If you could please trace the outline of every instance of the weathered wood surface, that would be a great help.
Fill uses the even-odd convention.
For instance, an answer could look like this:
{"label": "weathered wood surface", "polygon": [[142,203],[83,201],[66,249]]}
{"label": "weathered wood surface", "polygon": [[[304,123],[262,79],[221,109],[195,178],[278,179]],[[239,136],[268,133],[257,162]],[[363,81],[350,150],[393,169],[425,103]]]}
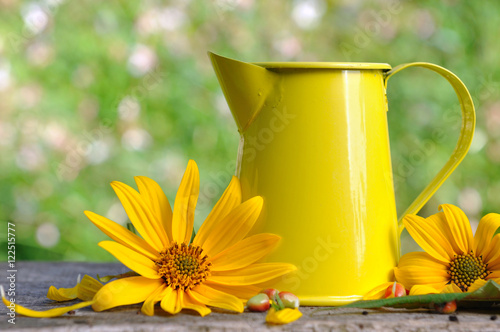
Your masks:
{"label": "weathered wood surface", "polygon": [[[139,313],[140,305],[129,306],[102,312],[95,312],[88,308],[78,310],[72,315],[67,314],[61,317],[40,319],[16,316],[15,325],[8,323],[8,309],[2,305],[0,309],[1,316],[0,329],[24,331],[185,331],[357,331],[479,331],[500,331],[500,319],[492,320],[492,316],[500,313],[499,308],[473,312],[469,311],[459,311],[456,315],[459,321],[450,321],[449,316],[424,312],[408,312],[404,310],[367,310],[367,315],[362,314],[363,310],[353,309],[339,309],[317,312],[317,308],[305,307],[300,309],[304,315],[299,321],[285,326],[266,326],[264,313],[252,313],[234,314],[217,311],[203,318],[189,311],[184,311],[174,316],[164,313],[158,306],[155,317],[149,317]],[[73,263],[59,262],[55,263],[27,262],[18,262],[16,266],[16,302],[32,309],[44,310],[61,305],[45,298],[50,284],[59,287],[74,287],[78,274],[103,275],[122,273],[128,270],[120,264],[111,263]],[[0,284],[9,289],[8,266],[3,262],[0,266]]]}

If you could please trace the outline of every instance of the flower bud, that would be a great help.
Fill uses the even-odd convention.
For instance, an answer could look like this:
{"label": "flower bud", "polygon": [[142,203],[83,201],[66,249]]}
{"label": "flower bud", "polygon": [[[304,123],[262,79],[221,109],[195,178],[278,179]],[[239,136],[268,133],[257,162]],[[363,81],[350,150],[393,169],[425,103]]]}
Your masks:
{"label": "flower bud", "polygon": [[384,298],[389,298],[407,296],[406,291],[403,285],[399,283],[395,282],[392,285],[387,288],[385,293]]}
{"label": "flower bud", "polygon": [[262,293],[261,293],[254,296],[247,301],[247,306],[250,311],[257,312],[262,312],[267,311],[270,307],[270,302],[269,298],[266,294]]}
{"label": "flower bud", "polygon": [[283,291],[279,293],[279,296],[282,301],[285,308],[289,308],[294,309],[298,308],[300,304],[299,298],[297,296],[290,292],[285,292]]}
{"label": "flower bud", "polygon": [[446,314],[450,314],[455,312],[457,308],[457,304],[455,300],[448,302],[445,303],[435,304],[434,305],[435,310],[439,313]]}
{"label": "flower bud", "polygon": [[279,293],[279,290],[272,288],[268,288],[260,291],[259,293],[263,293],[267,295],[269,298],[270,299],[274,299],[276,295],[280,294]]}

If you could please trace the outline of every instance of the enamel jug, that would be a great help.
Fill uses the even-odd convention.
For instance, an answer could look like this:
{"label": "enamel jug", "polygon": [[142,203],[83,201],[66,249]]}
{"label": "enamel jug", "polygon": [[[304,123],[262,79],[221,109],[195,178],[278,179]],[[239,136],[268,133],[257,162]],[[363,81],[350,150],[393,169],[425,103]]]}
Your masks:
{"label": "enamel jug", "polygon": [[298,62],[246,63],[209,53],[216,74],[241,136],[238,154],[236,175],[240,178],[244,200],[257,195],[264,197],[264,210],[254,229],[255,233],[268,232],[282,236],[280,246],[268,257],[268,261],[293,263],[298,270],[275,281],[274,288],[294,292],[304,305],[320,306],[345,304],[360,299],[369,291],[380,284],[393,280],[393,269],[397,264],[399,256],[399,236],[403,226],[397,217],[388,135],[386,86],[389,78],[404,68],[416,66],[427,68],[443,76],[453,87],[461,104],[462,120],[460,136],[454,152],[444,167],[402,215],[417,213],[463,159],[471,143],[475,125],[475,112],[470,94],[459,78],[445,68],[428,63],[410,63],[391,68],[389,64],[375,63]]}

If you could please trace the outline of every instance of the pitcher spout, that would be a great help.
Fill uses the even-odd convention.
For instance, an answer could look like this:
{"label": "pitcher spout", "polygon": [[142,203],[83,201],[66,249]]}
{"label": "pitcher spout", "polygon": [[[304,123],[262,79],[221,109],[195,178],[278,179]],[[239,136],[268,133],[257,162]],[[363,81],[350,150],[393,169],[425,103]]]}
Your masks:
{"label": "pitcher spout", "polygon": [[237,124],[239,132],[242,133],[248,128],[264,105],[267,98],[271,94],[277,80],[277,74],[257,65],[231,59],[209,52],[208,53],[220,84],[230,109]]}

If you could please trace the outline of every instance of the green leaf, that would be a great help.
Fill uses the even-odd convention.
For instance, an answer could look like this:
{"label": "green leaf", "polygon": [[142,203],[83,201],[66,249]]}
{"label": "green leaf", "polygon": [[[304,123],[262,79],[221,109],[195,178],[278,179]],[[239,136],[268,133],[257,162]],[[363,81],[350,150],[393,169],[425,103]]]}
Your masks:
{"label": "green leaf", "polygon": [[[500,285],[490,279],[484,286],[472,293],[454,293],[434,294],[420,295],[374,300],[363,300],[355,302],[340,307],[343,308],[377,308],[384,307],[407,308],[414,308],[425,307],[433,303],[446,303],[454,300],[458,301],[493,302],[500,301]],[[323,310],[329,310],[333,308],[320,309]]]}
{"label": "green leaf", "polygon": [[274,296],[273,302],[275,302],[278,307],[278,310],[283,310],[285,307],[282,300],[281,299],[278,293],[276,292]]}
{"label": "green leaf", "polygon": [[419,308],[431,303],[442,303],[449,302],[455,300],[460,300],[466,297],[468,293],[449,293],[445,294],[433,294],[421,295],[407,296],[392,298],[376,300],[363,300],[359,301],[346,305],[342,306],[342,308],[376,308],[385,307],[408,308]]}
{"label": "green leaf", "polygon": [[474,292],[469,294],[465,299],[467,301],[483,301],[496,302],[496,301],[500,302],[500,285],[493,280],[489,280],[484,286]]}

